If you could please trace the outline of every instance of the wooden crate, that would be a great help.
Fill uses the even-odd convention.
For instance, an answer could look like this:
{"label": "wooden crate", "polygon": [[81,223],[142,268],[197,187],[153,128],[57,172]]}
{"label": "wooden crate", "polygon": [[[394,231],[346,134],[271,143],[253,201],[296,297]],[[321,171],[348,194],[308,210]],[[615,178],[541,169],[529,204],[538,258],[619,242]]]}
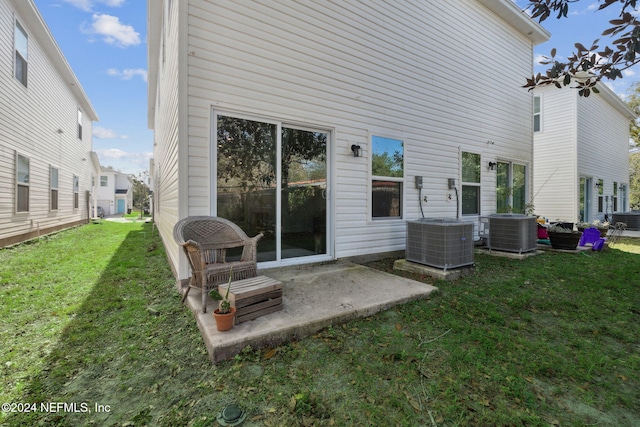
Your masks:
{"label": "wooden crate", "polygon": [[[229,297],[232,306],[236,308],[236,324],[251,320],[263,315],[282,310],[282,283],[274,279],[264,276],[258,276],[256,277],[232,282],[230,286]],[[223,297],[226,293],[227,285],[219,285],[218,290]]]}

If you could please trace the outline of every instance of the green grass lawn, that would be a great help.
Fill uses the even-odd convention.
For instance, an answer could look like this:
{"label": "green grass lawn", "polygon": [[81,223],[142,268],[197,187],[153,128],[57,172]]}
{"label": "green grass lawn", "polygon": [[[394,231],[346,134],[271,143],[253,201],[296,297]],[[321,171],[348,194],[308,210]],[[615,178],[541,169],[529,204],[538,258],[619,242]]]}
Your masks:
{"label": "green grass lawn", "polygon": [[[605,251],[576,254],[543,253],[522,261],[477,254],[475,274],[450,283],[417,276],[408,276],[440,287],[432,299],[399,306],[375,316],[326,329],[316,335],[271,349],[247,349],[234,359],[212,367],[193,316],[180,302],[159,236],[152,234],[151,224],[99,222],[70,230],[0,252],[0,403],[14,403],[0,415],[0,424],[8,426],[213,426],[219,409],[235,401],[248,411],[247,426],[640,426],[640,240],[628,239]],[[391,271],[392,259],[368,264],[372,267]]]}

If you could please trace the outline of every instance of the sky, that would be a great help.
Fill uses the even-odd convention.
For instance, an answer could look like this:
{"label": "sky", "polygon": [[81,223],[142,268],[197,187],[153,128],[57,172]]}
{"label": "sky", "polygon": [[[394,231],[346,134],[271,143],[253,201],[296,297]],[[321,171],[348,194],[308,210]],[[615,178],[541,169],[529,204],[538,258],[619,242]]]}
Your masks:
{"label": "sky", "polygon": [[[552,35],[549,41],[534,47],[534,62],[538,64],[534,67],[534,71],[544,73],[549,66],[539,64],[544,56],[550,57],[550,53],[553,48],[557,49],[556,58],[561,61],[566,61],[567,57],[576,52],[575,43],[580,42],[588,49],[597,38],[601,41],[597,44],[602,49],[611,42],[610,38],[601,36],[602,32],[611,26],[609,20],[618,18],[620,10],[617,3],[603,10],[597,10],[602,1],[594,0],[580,0],[574,3],[569,3],[569,12],[567,18],[556,19],[556,15],[553,14],[540,24]],[[603,80],[615,93],[624,98],[628,93],[628,89],[635,83],[640,81],[640,64],[622,72],[625,78],[612,81]],[[521,9],[525,10],[530,1],[527,0],[513,0]]]}
{"label": "sky", "polygon": [[149,160],[152,156],[153,146],[153,134],[147,125],[147,55],[146,32],[146,0],[33,0],[96,111],[100,121],[93,123],[93,149],[97,154],[102,166],[110,166],[124,173],[137,175],[149,169]]}
{"label": "sky", "polygon": [[[33,0],[70,65],[92,103],[100,119],[93,124],[93,150],[97,153],[102,166],[110,166],[124,173],[137,175],[148,170],[153,148],[153,133],[147,128],[147,89],[146,0]],[[541,24],[553,35],[548,42],[535,47],[534,52],[535,60],[539,62],[544,54],[549,56],[552,48],[557,48],[557,58],[564,59],[575,51],[574,44],[579,41],[588,47],[608,26],[608,21],[617,17],[619,9],[614,5],[602,11],[597,11],[598,0],[581,0],[570,4],[569,18],[557,20],[553,15]],[[625,78],[606,83],[620,96],[625,97],[630,86],[640,80],[640,64],[624,72]],[[522,9],[526,8],[529,0],[512,0]],[[535,71],[545,72],[546,66],[536,66]]]}

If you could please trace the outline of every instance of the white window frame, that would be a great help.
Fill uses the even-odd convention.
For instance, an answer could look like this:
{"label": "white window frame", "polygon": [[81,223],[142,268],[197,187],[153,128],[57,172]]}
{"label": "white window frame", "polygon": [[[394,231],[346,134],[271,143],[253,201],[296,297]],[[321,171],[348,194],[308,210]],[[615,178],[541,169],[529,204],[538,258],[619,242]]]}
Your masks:
{"label": "white window frame", "polygon": [[[368,184],[368,216],[369,220],[374,222],[385,221],[394,221],[403,220],[405,216],[405,194],[406,186],[405,182],[406,170],[406,138],[402,135],[390,135],[384,132],[369,132],[369,142],[370,152],[368,168],[369,175]],[[403,151],[403,177],[392,177],[377,175],[373,175],[373,140],[375,137],[399,141],[402,143]],[[373,181],[379,181],[396,182],[400,184],[400,204],[399,208],[400,212],[400,216],[373,216]]]}
{"label": "white window frame", "polygon": [[[542,95],[534,95],[533,100],[533,107],[532,109],[533,113],[532,128],[534,133],[538,133],[542,132]],[[538,110],[536,113],[536,98],[538,101]],[[538,119],[538,128],[536,131],[536,116]]]}
{"label": "white window frame", "polygon": [[77,114],[77,135],[79,140],[83,140],[83,114],[82,110],[78,107]]}
{"label": "white window frame", "polygon": [[50,195],[49,202],[50,211],[59,211],[59,188],[60,172],[59,168],[55,167],[51,165],[50,168]]}
{"label": "white window frame", "polygon": [[[15,171],[16,171],[15,176],[16,185],[15,192],[15,213],[28,213],[30,210],[30,158],[22,155],[16,152],[15,163],[16,166]],[[21,186],[23,188],[27,188],[26,210],[20,210],[20,199],[19,195]],[[26,159],[27,168],[27,172],[24,178],[21,180],[20,173],[20,167],[19,169],[20,158]]]}
{"label": "white window frame", "polygon": [[79,176],[75,175],[73,175],[73,205],[74,209],[79,209]]}
{"label": "white window frame", "polygon": [[[27,88],[28,80],[28,51],[29,39],[28,35],[24,26],[20,24],[17,18],[14,23],[14,78]],[[26,52],[20,52],[18,45],[18,33],[19,31],[26,41]],[[18,74],[18,66],[20,60],[23,64],[22,72],[20,76]]]}
{"label": "white window frame", "polygon": [[[108,175],[100,175],[100,187],[108,187],[109,184]],[[104,181],[103,179],[104,177]]]}
{"label": "white window frame", "polygon": [[[461,190],[460,199],[461,200],[460,207],[460,215],[462,216],[469,217],[480,216],[482,211],[482,154],[469,151],[460,151],[460,186]],[[479,182],[471,182],[463,181],[464,174],[463,171],[463,158],[465,153],[473,154],[478,156],[479,166]],[[477,213],[463,213],[462,210],[464,206],[464,186],[474,187],[478,187]]]}

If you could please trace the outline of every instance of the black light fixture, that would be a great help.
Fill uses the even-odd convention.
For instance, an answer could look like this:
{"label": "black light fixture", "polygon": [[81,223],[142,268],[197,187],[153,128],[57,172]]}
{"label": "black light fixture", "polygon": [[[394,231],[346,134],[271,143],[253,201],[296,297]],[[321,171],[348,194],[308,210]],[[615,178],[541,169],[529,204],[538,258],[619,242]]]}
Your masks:
{"label": "black light fixture", "polygon": [[360,145],[352,144],[351,146],[351,150],[353,153],[354,157],[360,157],[361,152],[361,148]]}
{"label": "black light fixture", "polygon": [[595,184],[595,187],[598,188],[602,188],[603,184],[601,181],[597,181]]}
{"label": "black light fixture", "polygon": [[489,170],[493,170],[491,171],[495,170],[495,168],[497,164],[498,163],[489,161],[488,164],[488,165],[487,169]]}

